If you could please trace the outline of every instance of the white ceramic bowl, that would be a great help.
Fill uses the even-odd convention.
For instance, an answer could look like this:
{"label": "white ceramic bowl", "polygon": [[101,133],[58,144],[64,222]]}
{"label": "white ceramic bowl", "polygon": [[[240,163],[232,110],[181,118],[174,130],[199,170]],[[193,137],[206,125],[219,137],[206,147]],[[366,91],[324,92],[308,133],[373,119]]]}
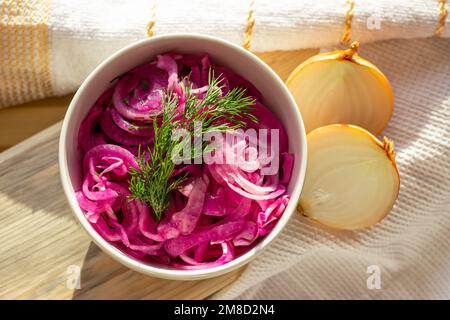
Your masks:
{"label": "white ceramic bowl", "polygon": [[[59,147],[59,161],[62,184],[69,203],[76,219],[87,232],[96,244],[105,252],[125,266],[148,275],[162,278],[184,280],[192,280],[213,277],[229,272],[247,263],[253,259],[267,247],[281,231],[294,213],[303,184],[305,175],[307,154],[306,145],[306,136],[302,120],[294,100],[284,83],[271,68],[256,56],[240,47],[229,42],[216,38],[207,36],[190,34],[176,34],[156,37],[137,42],[117,52],[101,63],[86,79],[79,88],[71,102],[64,120],[61,133]],[[275,113],[285,126],[288,134],[290,151],[295,154],[296,158],[291,181],[288,187],[291,199],[282,217],[272,231],[260,242],[250,250],[227,264],[209,269],[197,270],[179,270],[167,267],[143,263],[125,254],[102,238],[93,228],[86,218],[75,197],[75,191],[80,189],[82,176],[80,162],[80,154],[77,148],[77,133],[81,122],[93,104],[102,92],[109,87],[111,80],[138,65],[154,59],[157,54],[174,51],[185,53],[200,53],[207,52],[211,57],[213,62],[227,67],[248,80],[258,88],[264,97],[264,103]]]}

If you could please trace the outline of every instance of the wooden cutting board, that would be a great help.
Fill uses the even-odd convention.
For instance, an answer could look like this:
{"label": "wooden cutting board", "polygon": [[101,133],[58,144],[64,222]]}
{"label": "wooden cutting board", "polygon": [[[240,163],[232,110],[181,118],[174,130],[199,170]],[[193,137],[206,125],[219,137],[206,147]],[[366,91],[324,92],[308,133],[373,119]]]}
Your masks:
{"label": "wooden cutting board", "polygon": [[[0,154],[0,299],[204,299],[229,285],[238,278],[243,268],[217,278],[195,281],[171,281],[149,277],[127,269],[102,252],[75,221],[66,200],[60,183],[57,160],[58,141],[61,123],[59,122]],[[284,80],[295,66],[315,52],[311,51],[260,54],[278,73]],[[20,120],[15,123],[2,118],[2,140],[5,133],[5,126],[17,127],[23,125]]]}

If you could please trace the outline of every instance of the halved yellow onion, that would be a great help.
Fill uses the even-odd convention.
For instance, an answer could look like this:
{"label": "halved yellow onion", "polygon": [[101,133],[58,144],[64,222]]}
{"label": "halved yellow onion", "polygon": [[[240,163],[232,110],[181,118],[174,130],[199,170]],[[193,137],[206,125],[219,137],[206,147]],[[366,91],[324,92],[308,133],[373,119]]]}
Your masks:
{"label": "halved yellow onion", "polygon": [[305,181],[299,204],[299,210],[305,215],[327,226],[347,230],[366,228],[376,223],[386,216],[391,209],[399,193],[400,182],[399,173],[396,165],[393,141],[385,137],[383,143],[366,130],[356,126],[348,125],[329,125],[314,130],[307,135],[308,153],[308,161]]}
{"label": "halved yellow onion", "polygon": [[393,112],[393,98],[392,89],[386,76],[374,65],[356,54],[359,47],[359,42],[353,42],[349,49],[320,54],[312,57],[301,64],[292,72],[286,82],[296,101],[305,124],[306,131],[309,132],[319,127],[331,124],[353,124],[364,128],[377,136],[386,126]]}

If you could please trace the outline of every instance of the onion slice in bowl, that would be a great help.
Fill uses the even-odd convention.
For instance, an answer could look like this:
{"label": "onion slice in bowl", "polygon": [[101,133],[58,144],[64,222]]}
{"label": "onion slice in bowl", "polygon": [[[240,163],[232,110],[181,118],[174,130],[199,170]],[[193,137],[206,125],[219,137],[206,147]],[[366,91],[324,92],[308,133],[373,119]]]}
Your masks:
{"label": "onion slice in bowl", "polygon": [[129,133],[140,136],[151,136],[153,133],[153,127],[149,124],[143,125],[132,123],[123,117],[118,111],[114,108],[110,110],[111,114],[111,117],[115,124],[120,128],[128,132]]}
{"label": "onion slice in bowl", "polygon": [[235,236],[243,229],[245,225],[245,221],[234,221],[232,222],[228,222],[221,224],[215,226],[197,233],[193,233],[189,235],[185,236],[181,236],[177,238],[167,241],[165,245],[166,252],[170,255],[174,257],[178,256],[182,254],[187,250],[201,243],[206,241],[215,242],[222,242],[231,240]]}

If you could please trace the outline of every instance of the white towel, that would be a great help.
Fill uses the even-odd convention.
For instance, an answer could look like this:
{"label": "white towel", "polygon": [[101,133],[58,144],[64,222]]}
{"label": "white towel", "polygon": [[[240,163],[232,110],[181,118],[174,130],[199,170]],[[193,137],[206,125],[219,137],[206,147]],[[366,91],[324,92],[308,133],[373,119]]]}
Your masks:
{"label": "white towel", "polygon": [[[0,107],[52,95],[61,95],[74,92],[92,69],[113,52],[134,41],[147,37],[146,27],[152,16],[152,7],[155,6],[155,24],[153,30],[155,35],[182,32],[200,33],[217,36],[239,44],[243,44],[250,2],[254,1],[253,14],[255,22],[249,48],[254,51],[265,51],[323,47],[337,45],[343,32],[349,5],[347,0],[248,0],[244,1],[202,0],[94,0],[0,0],[0,76]],[[421,38],[433,36],[438,23],[440,12],[437,0],[353,0],[354,6],[350,37],[363,43],[396,38]],[[450,37],[450,27],[443,30],[441,37]]]}

